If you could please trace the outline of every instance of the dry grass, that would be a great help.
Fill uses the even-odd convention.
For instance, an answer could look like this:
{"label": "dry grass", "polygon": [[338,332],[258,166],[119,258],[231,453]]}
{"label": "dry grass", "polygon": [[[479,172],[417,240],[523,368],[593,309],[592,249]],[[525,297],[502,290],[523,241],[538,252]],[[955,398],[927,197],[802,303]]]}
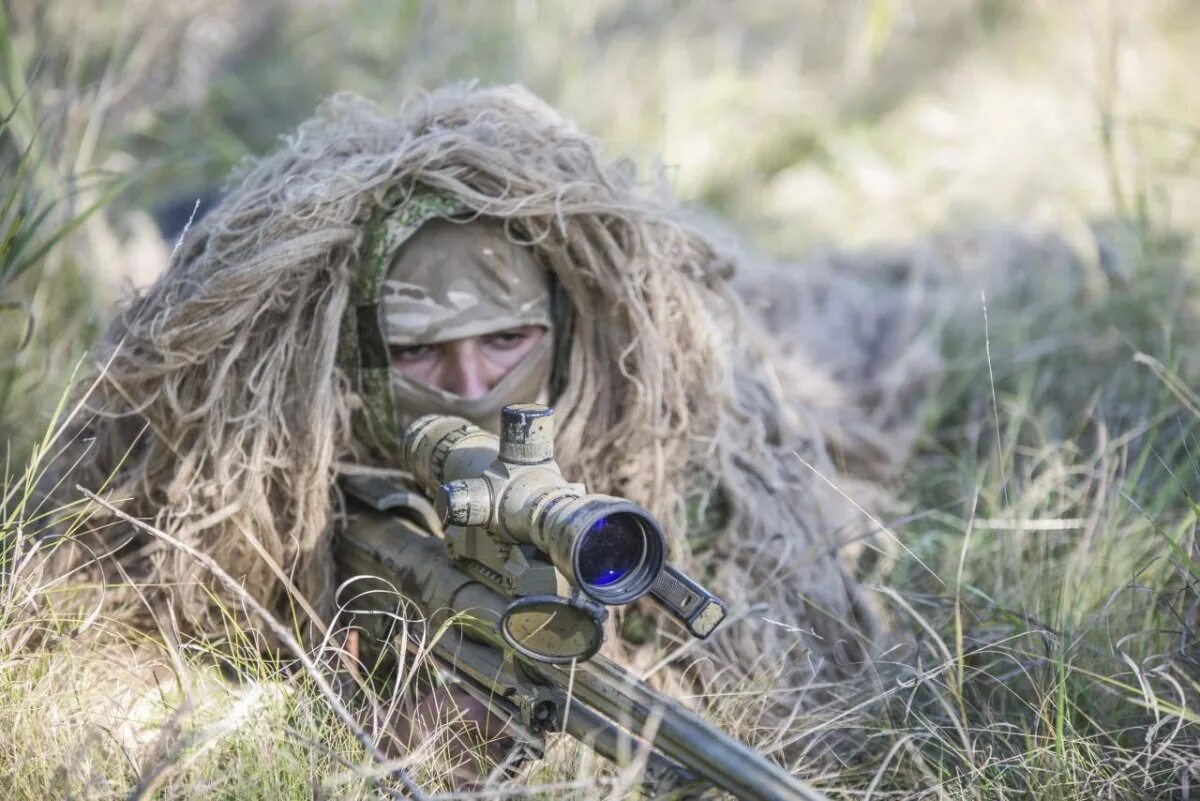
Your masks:
{"label": "dry grass", "polygon": [[[17,108],[2,136],[3,198],[17,197],[0,224],[51,248],[0,288],[0,434],[11,447],[0,513],[4,576],[0,615],[0,781],[8,798],[372,798],[395,786],[294,655],[266,660],[246,630],[200,644],[129,632],[102,618],[30,612],[60,591],[38,581],[29,540],[43,518],[31,490],[55,443],[39,436],[71,411],[53,404],[123,281],[145,282],[170,252],[137,209],[206,187],[246,151],[263,149],[331,89],[349,86],[384,98],[455,78],[520,79],[620,150],[662,153],[680,195],[715,208],[775,253],[795,254],[815,242],[871,242],[999,218],[1060,232],[1080,277],[1074,294],[1047,291],[1061,267],[1008,230],[923,238],[900,258],[945,257],[975,283],[980,260],[1022,276],[1008,295],[989,283],[987,328],[972,290],[945,336],[948,364],[900,493],[908,511],[886,521],[912,555],[865,565],[881,602],[910,637],[863,683],[839,688],[839,702],[802,710],[787,731],[756,730],[751,700],[764,692],[802,694],[805,689],[758,686],[707,703],[712,718],[777,755],[835,799],[1187,798],[1200,796],[1200,554],[1197,543],[1200,401],[1191,389],[1200,375],[1195,252],[1199,22],[1191,4],[1161,0],[1136,4],[806,2],[799,10],[702,2],[670,15],[615,0],[576,4],[360,3],[341,16],[322,3],[193,2],[149,15],[140,3],[102,5],[85,19],[72,3],[29,3],[9,2],[0,113]],[[531,776],[542,798],[621,796],[630,785],[569,743],[557,742]],[[430,793],[451,794],[445,761],[431,748],[402,763]],[[100,213],[66,230],[115,183],[133,174],[139,182]],[[822,747],[836,737],[856,744],[836,758]],[[326,666],[337,656],[332,645],[312,658]],[[29,209],[53,207],[36,227]]]}

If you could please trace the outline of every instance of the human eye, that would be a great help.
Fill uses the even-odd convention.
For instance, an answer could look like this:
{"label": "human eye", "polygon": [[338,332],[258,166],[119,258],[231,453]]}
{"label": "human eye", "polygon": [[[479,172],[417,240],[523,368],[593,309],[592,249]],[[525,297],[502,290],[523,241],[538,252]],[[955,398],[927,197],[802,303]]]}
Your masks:
{"label": "human eye", "polygon": [[486,345],[501,350],[511,350],[520,346],[532,336],[532,332],[524,328],[498,332],[485,336]]}
{"label": "human eye", "polygon": [[433,355],[433,348],[429,345],[413,345],[415,346],[393,347],[390,349],[391,359],[394,364],[411,364],[423,361]]}

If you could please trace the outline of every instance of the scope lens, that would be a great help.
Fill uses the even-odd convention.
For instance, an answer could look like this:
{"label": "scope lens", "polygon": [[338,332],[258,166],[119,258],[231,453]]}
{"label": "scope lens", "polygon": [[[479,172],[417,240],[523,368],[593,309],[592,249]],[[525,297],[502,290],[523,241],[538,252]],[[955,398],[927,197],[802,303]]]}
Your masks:
{"label": "scope lens", "polygon": [[619,582],[640,566],[645,558],[647,545],[645,531],[639,517],[627,512],[617,512],[597,519],[584,535],[578,551],[577,576],[580,581],[594,587],[607,587]]}

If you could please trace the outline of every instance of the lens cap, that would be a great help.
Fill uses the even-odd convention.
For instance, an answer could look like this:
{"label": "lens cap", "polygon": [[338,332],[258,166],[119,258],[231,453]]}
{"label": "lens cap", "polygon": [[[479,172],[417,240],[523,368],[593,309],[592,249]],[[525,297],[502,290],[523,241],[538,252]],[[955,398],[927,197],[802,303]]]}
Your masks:
{"label": "lens cap", "polygon": [[500,631],[507,644],[519,653],[537,661],[552,664],[565,664],[574,660],[585,661],[595,654],[603,643],[603,623],[608,614],[604,608],[580,599],[571,599],[556,595],[535,595],[517,599],[507,607],[499,622]]}

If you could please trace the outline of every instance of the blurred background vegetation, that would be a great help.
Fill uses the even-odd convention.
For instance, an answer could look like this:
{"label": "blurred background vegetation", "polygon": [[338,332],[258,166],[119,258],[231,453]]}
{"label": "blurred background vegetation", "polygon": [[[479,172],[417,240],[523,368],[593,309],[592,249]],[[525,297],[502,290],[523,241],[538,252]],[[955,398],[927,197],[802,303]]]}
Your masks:
{"label": "blurred background vegetation", "polygon": [[[1011,271],[1014,282],[1061,271],[1080,274],[1086,290],[993,307],[987,343],[977,314],[946,338],[947,369],[925,422],[926,434],[900,494],[913,513],[892,525],[915,559],[882,560],[871,576],[892,613],[917,631],[912,651],[896,658],[911,683],[846,689],[846,703],[797,720],[798,732],[818,732],[833,722],[861,727],[865,752],[838,769],[792,765],[839,797],[1023,798],[1186,797],[1200,786],[1200,591],[1196,545],[1200,355],[1194,238],[1200,221],[1200,4],[1190,0],[797,0],[646,2],[635,0],[178,0],[0,0],[0,429],[9,474],[20,474],[88,344],[125,294],[154,280],[196,204],[211,203],[229,169],[245,156],[265,152],[335,90],[355,90],[388,104],[451,81],[524,84],[646,172],[662,174],[683,202],[721,219],[770,258],[803,263],[833,252],[870,261],[882,253],[940,253],[961,266],[980,259]],[[276,797],[313,797],[301,776],[311,751],[257,740],[267,759],[239,761],[237,771],[291,777]],[[43,742],[33,737],[21,750],[0,752],[0,778],[21,775],[35,798],[44,778],[21,767]],[[196,764],[203,787],[219,781],[237,741]],[[0,660],[0,697],[17,698],[32,685]],[[119,755],[98,768],[115,793],[133,781]],[[0,722],[51,717],[55,710],[0,704]],[[37,763],[49,775],[76,752],[67,748]],[[736,707],[712,712],[738,731]],[[75,788],[91,798],[96,782],[83,774]],[[769,745],[780,733],[741,732]],[[86,752],[68,732],[53,735]]]}
{"label": "blurred background vegetation", "polygon": [[[4,0],[3,65],[4,164],[11,167],[27,149],[36,153],[35,204],[15,203],[28,226],[28,210],[53,205],[31,240],[44,240],[117,186],[123,191],[21,282],[5,273],[5,323],[0,438],[23,437],[45,392],[53,394],[122,290],[148,284],[164,265],[173,237],[199,200],[209,201],[232,165],[245,155],[265,152],[335,90],[355,90],[390,104],[449,81],[522,82],[617,152],[665,176],[681,201],[713,211],[773,257],[796,259],[818,246],[908,242],[926,233],[1003,220],[1055,231],[1088,260],[1099,261],[1096,220],[1115,217],[1171,228],[1200,215],[1200,183],[1195,181],[1200,113],[1200,5],[1184,0],[1037,2],[1030,0],[803,0],[799,2],[686,2],[490,0],[188,0],[167,4],[138,0]],[[28,336],[32,315],[34,342],[12,357],[13,343]]]}

